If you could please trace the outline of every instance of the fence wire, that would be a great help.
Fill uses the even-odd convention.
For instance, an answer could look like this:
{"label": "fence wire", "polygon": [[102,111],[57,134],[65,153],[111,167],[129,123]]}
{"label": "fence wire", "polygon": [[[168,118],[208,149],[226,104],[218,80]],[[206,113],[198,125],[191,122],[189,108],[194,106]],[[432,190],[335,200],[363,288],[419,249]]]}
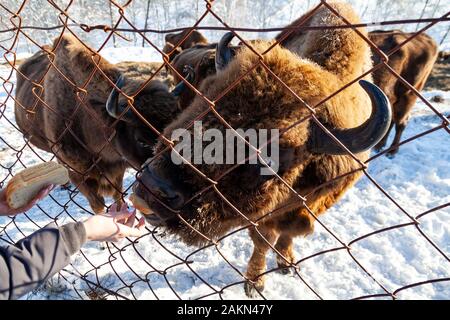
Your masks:
{"label": "fence wire", "polygon": [[[450,11],[439,17],[351,24],[323,0],[309,13],[312,17],[320,7],[326,7],[344,20],[343,26],[304,26],[309,16],[296,26],[264,29],[232,27],[215,10],[215,1],[204,1],[204,12],[192,27],[167,30],[139,29],[125,16],[131,0],[123,4],[110,0],[113,10],[118,11],[119,17],[113,25],[87,24],[78,23],[68,13],[74,1],[62,6],[51,0],[47,1],[58,13],[59,25],[46,27],[23,25],[21,15],[29,1],[24,0],[16,11],[0,3],[0,7],[8,14],[10,26],[0,30],[0,34],[5,33],[12,36],[0,44],[9,73],[0,80],[6,94],[0,102],[0,118],[16,130],[26,134],[16,124],[14,118],[7,116],[7,102],[16,101],[14,76],[19,72],[20,62],[15,51],[20,38],[25,39],[47,55],[50,66],[66,81],[66,85],[76,92],[77,98],[75,112],[69,118],[61,118],[66,124],[66,131],[55,141],[48,141],[53,152],[65,134],[77,135],[70,124],[81,110],[91,115],[92,123],[105,129],[106,137],[102,146],[92,157],[92,166],[83,171],[66,163],[69,168],[82,176],[84,182],[102,159],[100,155],[103,149],[111,147],[116,123],[108,127],[100,117],[90,110],[86,99],[89,84],[96,77],[107,79],[112,89],[115,84],[102,69],[100,51],[111,41],[113,35],[122,36],[132,32],[138,34],[146,44],[158,52],[164,62],[153,71],[133,94],[127,93],[117,88],[128,101],[129,107],[158,137],[167,146],[153,156],[152,162],[173,149],[173,142],[139,113],[133,102],[149,82],[166,69],[178,76],[209,107],[195,119],[200,120],[212,113],[225,128],[233,128],[216,107],[219,101],[226,98],[245,76],[257,68],[262,68],[292,94],[300,104],[306,106],[311,113],[307,118],[301,119],[285,132],[308,120],[313,121],[321,128],[326,129],[315,115],[315,110],[349,86],[378,69],[385,68],[422,101],[441,121],[440,125],[402,141],[397,146],[407,144],[421,137],[439,130],[450,134],[448,118],[440,112],[411,84],[406,81],[388,63],[390,57],[400,50],[410,41],[436,24],[450,21]],[[60,272],[57,278],[76,292],[79,299],[100,299],[104,298],[137,299],[136,287],[145,288],[150,293],[147,297],[159,299],[154,282],[154,276],[163,277],[168,291],[176,298],[182,299],[177,278],[187,282],[186,277],[202,283],[209,293],[197,295],[196,299],[215,298],[223,299],[226,289],[248,283],[254,283],[255,279],[249,277],[229,259],[229,253],[223,247],[223,242],[237,233],[251,229],[264,238],[258,223],[273,212],[269,212],[254,222],[232,205],[240,199],[227,199],[218,188],[218,182],[240,165],[233,166],[218,176],[211,177],[203,173],[193,164],[185,159],[185,165],[203,177],[206,185],[190,201],[211,190],[233,211],[245,221],[240,227],[216,239],[212,239],[198,231],[176,211],[172,210],[181,221],[203,237],[207,244],[200,247],[186,247],[184,252],[173,248],[165,240],[168,235],[159,228],[147,225],[145,235],[137,239],[127,239],[120,243],[108,243],[100,259],[96,257],[96,248],[90,247],[82,249],[76,260],[87,262],[89,269],[79,270],[74,262]],[[287,31],[286,36],[301,28],[305,29],[350,28],[357,32],[381,59],[379,63],[315,105],[308,105],[275,74],[265,62],[264,56],[279,44],[278,40],[263,53],[256,52],[252,43],[241,36],[239,31],[258,32]],[[179,73],[170,60],[174,51],[164,52],[148,38],[148,33],[163,33],[188,31],[178,44],[182,44],[194,30],[202,29],[230,31],[241,41],[240,45],[248,48],[259,57],[258,64],[253,66],[214,98],[208,97]],[[420,236],[429,243],[435,252],[450,263],[449,257],[445,250],[439,247],[421,226],[421,220],[425,217],[447,207],[450,203],[440,204],[418,215],[413,215],[377,182],[377,178],[367,171],[367,165],[392,149],[388,148],[362,162],[346,148],[347,152],[359,164],[359,168],[318,185],[317,189],[359,171],[405,216],[406,222],[388,226],[357,237],[349,241],[343,241],[333,230],[333,226],[323,223],[316,212],[306,205],[308,194],[298,194],[279,175],[275,176],[294,193],[298,203],[303,203],[310,216],[339,244],[292,262],[278,250],[270,239],[263,239],[270,249],[295,275],[284,281],[297,281],[308,288],[314,298],[323,299],[323,294],[308,281],[308,277],[302,272],[302,265],[318,257],[340,251],[345,251],[355,267],[370,278],[378,288],[376,292],[354,297],[354,299],[387,298],[397,299],[399,293],[410,288],[440,282],[449,282],[450,278],[434,278],[401,286],[393,290],[388,288],[371,270],[371,266],[362,262],[352,250],[352,246],[371,237],[404,228],[415,228]],[[60,35],[71,34],[83,42],[77,34],[102,29],[107,35],[96,51],[90,47],[94,68],[82,86],[77,85],[54,64],[54,55],[59,46],[58,40],[54,48],[48,47],[49,43],[40,43],[31,37],[27,30],[58,30]],[[76,221],[81,217],[74,211],[81,212],[86,216],[94,213],[81,196],[78,189],[79,184],[67,188],[68,197],[63,200],[51,193],[51,209],[37,204],[40,214],[44,215],[47,222]],[[409,24],[424,23],[423,27],[415,32],[402,43],[385,53],[356,28],[378,25]],[[210,284],[201,273],[192,266],[195,261],[205,250],[214,250],[226,264],[236,272],[240,280],[226,283],[222,286]],[[16,158],[0,161],[0,167],[8,173],[0,178],[0,187],[4,187],[15,172],[27,166],[23,154],[29,149],[39,161],[56,160],[55,156],[50,157],[27,140],[20,147],[6,136],[0,136],[1,140]],[[17,235],[26,236],[32,231],[29,227],[24,228],[24,223],[32,223],[34,230],[44,225],[26,212],[23,219],[16,217],[7,218],[5,223],[0,224],[0,238],[4,245],[17,241]],[[57,106],[48,105],[43,99],[44,81],[50,67],[37,82],[28,80],[32,85],[37,104],[55,114],[60,114]],[[159,254],[149,257],[142,254],[142,248],[149,240],[174,260],[164,266],[158,261]],[[217,27],[204,27],[199,25],[207,16],[216,18],[223,26]],[[110,268],[110,281],[117,283],[111,286],[102,277],[101,268]],[[282,267],[271,267],[258,276],[268,275],[281,271]],[[125,200],[132,190],[130,184],[124,191],[116,189]],[[255,288],[260,298],[265,298],[264,291]],[[330,133],[325,132],[341,146],[346,147]],[[135,256],[133,262],[127,261],[130,252]],[[140,169],[136,167],[135,177],[139,179]],[[122,264],[121,270],[116,270],[118,261]],[[189,271],[178,274],[182,267]],[[77,143],[88,149],[80,139]],[[245,137],[235,133],[245,142]],[[125,23],[126,28],[118,26]]]}

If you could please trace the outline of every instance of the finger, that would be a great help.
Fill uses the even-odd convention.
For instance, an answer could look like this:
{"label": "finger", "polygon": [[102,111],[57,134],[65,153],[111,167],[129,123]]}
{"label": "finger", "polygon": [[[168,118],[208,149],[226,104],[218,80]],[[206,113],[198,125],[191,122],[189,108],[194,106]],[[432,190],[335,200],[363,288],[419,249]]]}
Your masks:
{"label": "finger", "polygon": [[123,203],[121,207],[120,213],[121,212],[128,212],[130,211],[126,203]]}
{"label": "finger", "polygon": [[117,203],[113,203],[108,210],[108,212],[117,212]]}
{"label": "finger", "polygon": [[132,223],[134,221],[133,217],[133,213],[129,213],[130,215],[125,218],[117,219],[116,218],[116,222],[121,224],[129,226],[131,220]]}
{"label": "finger", "polygon": [[[134,211],[129,211],[126,209],[122,209],[124,210],[117,211],[115,215],[116,216],[120,217],[115,219],[117,220],[116,221],[123,224],[127,224],[128,222],[128,221],[134,213]],[[123,218],[120,216],[124,215],[125,217]]]}
{"label": "finger", "polygon": [[27,208],[27,210],[31,208],[33,206],[40,200],[44,198],[51,192],[54,187],[55,186],[51,184],[44,188],[40,190],[36,196],[25,206],[22,208],[20,209],[24,209]]}
{"label": "finger", "polygon": [[132,227],[134,224],[136,217],[136,210],[129,211],[131,212],[131,215],[127,220],[125,224],[130,227]]}
{"label": "finger", "polygon": [[124,224],[125,225],[129,227],[133,227],[136,219],[136,212],[132,212],[132,215],[128,218]]}
{"label": "finger", "polygon": [[142,231],[144,231],[145,225],[145,218],[143,217],[142,216],[139,220],[137,226],[136,224],[136,228]]}
{"label": "finger", "polygon": [[127,212],[111,212],[111,214],[116,222],[120,222],[122,220],[128,219],[133,213],[134,212],[130,212],[126,211]]}
{"label": "finger", "polygon": [[123,225],[120,226],[121,232],[121,233],[123,236],[124,237],[139,237],[143,235],[143,231],[139,229],[133,228]]}

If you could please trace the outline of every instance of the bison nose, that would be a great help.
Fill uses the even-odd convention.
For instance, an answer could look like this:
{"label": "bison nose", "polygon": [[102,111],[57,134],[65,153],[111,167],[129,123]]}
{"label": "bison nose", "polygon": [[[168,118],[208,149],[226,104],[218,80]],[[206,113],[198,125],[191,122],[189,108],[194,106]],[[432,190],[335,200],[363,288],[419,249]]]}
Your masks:
{"label": "bison nose", "polygon": [[151,169],[147,168],[140,177],[141,183],[156,197],[161,200],[173,209],[177,209],[181,208],[184,203],[184,197],[183,195],[169,179],[164,179],[154,172]]}

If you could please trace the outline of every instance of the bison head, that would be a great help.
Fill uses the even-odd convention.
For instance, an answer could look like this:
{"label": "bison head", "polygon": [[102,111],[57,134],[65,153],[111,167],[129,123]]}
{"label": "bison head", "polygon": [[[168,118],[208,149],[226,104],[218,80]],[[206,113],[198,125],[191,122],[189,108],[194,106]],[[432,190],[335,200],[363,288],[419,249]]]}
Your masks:
{"label": "bison head", "polygon": [[[255,221],[286,206],[295,192],[303,195],[333,177],[325,176],[317,165],[324,158],[343,163],[357,163],[312,119],[310,111],[295,95],[299,97],[308,105],[313,105],[331,95],[344,85],[339,76],[278,46],[263,55],[264,68],[252,50],[244,48],[234,54],[222,40],[216,55],[217,73],[202,83],[200,90],[213,101],[231,86],[238,77],[243,78],[216,102],[213,111],[200,96],[170,124],[165,129],[163,134],[169,139],[178,128],[186,128],[194,136],[194,129],[190,124],[202,114],[202,129],[216,129],[226,137],[225,130],[230,126],[235,129],[280,129],[278,175],[283,181],[274,175],[261,175],[259,168],[268,164],[260,159],[258,164],[189,164],[185,162],[177,165],[172,161],[174,157],[162,142],[158,142],[155,151],[159,153],[143,165],[134,188],[136,198],[144,201],[148,207],[147,218],[150,223],[164,226],[190,244],[201,244],[208,238],[218,238],[232,228],[248,223],[247,219]],[[362,81],[349,87],[316,108],[315,117],[356,156],[363,160],[368,156],[368,150],[381,139],[389,126],[391,114],[389,103],[382,91],[368,81]],[[259,52],[263,52],[272,44],[260,41],[252,45]],[[355,169],[356,165],[342,165],[342,172],[332,173],[338,175]],[[277,78],[281,79],[295,94],[288,90]],[[303,205],[299,199],[296,207]]]}
{"label": "bison head", "polygon": [[[216,73],[217,68],[221,68],[224,57],[228,52],[233,56],[238,49],[238,47],[231,47],[229,46],[234,36],[230,31],[222,39],[220,43],[204,44],[198,44],[181,51],[179,53],[173,60],[171,64],[176,71],[181,74],[186,74],[186,69],[191,70],[191,76],[189,80],[194,87],[199,88],[202,81],[209,76]],[[195,97],[195,91],[188,89],[182,92],[179,97],[180,107],[183,109],[189,105]],[[175,72],[170,72],[174,78],[176,83],[181,83],[178,81],[181,81]],[[216,54],[217,47],[221,48],[221,52]]]}
{"label": "bison head", "polygon": [[158,80],[151,80],[139,93],[134,99],[127,99],[119,90],[123,93],[129,93],[136,92],[143,82],[120,75],[106,102],[106,110],[109,116],[117,121],[116,128],[116,134],[113,142],[117,151],[134,167],[139,168],[147,159],[153,155],[153,149],[158,137],[157,130],[159,131],[172,121],[179,111],[177,100],[177,95],[183,91],[183,82],[171,92],[165,83]]}

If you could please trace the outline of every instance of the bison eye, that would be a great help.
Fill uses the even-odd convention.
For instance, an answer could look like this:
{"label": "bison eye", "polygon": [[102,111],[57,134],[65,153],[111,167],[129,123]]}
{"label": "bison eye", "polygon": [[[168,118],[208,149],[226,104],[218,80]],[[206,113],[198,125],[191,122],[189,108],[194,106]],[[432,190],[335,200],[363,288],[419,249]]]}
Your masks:
{"label": "bison eye", "polygon": [[143,140],[139,139],[137,139],[137,144],[142,148],[151,148],[151,145],[147,142]]}

